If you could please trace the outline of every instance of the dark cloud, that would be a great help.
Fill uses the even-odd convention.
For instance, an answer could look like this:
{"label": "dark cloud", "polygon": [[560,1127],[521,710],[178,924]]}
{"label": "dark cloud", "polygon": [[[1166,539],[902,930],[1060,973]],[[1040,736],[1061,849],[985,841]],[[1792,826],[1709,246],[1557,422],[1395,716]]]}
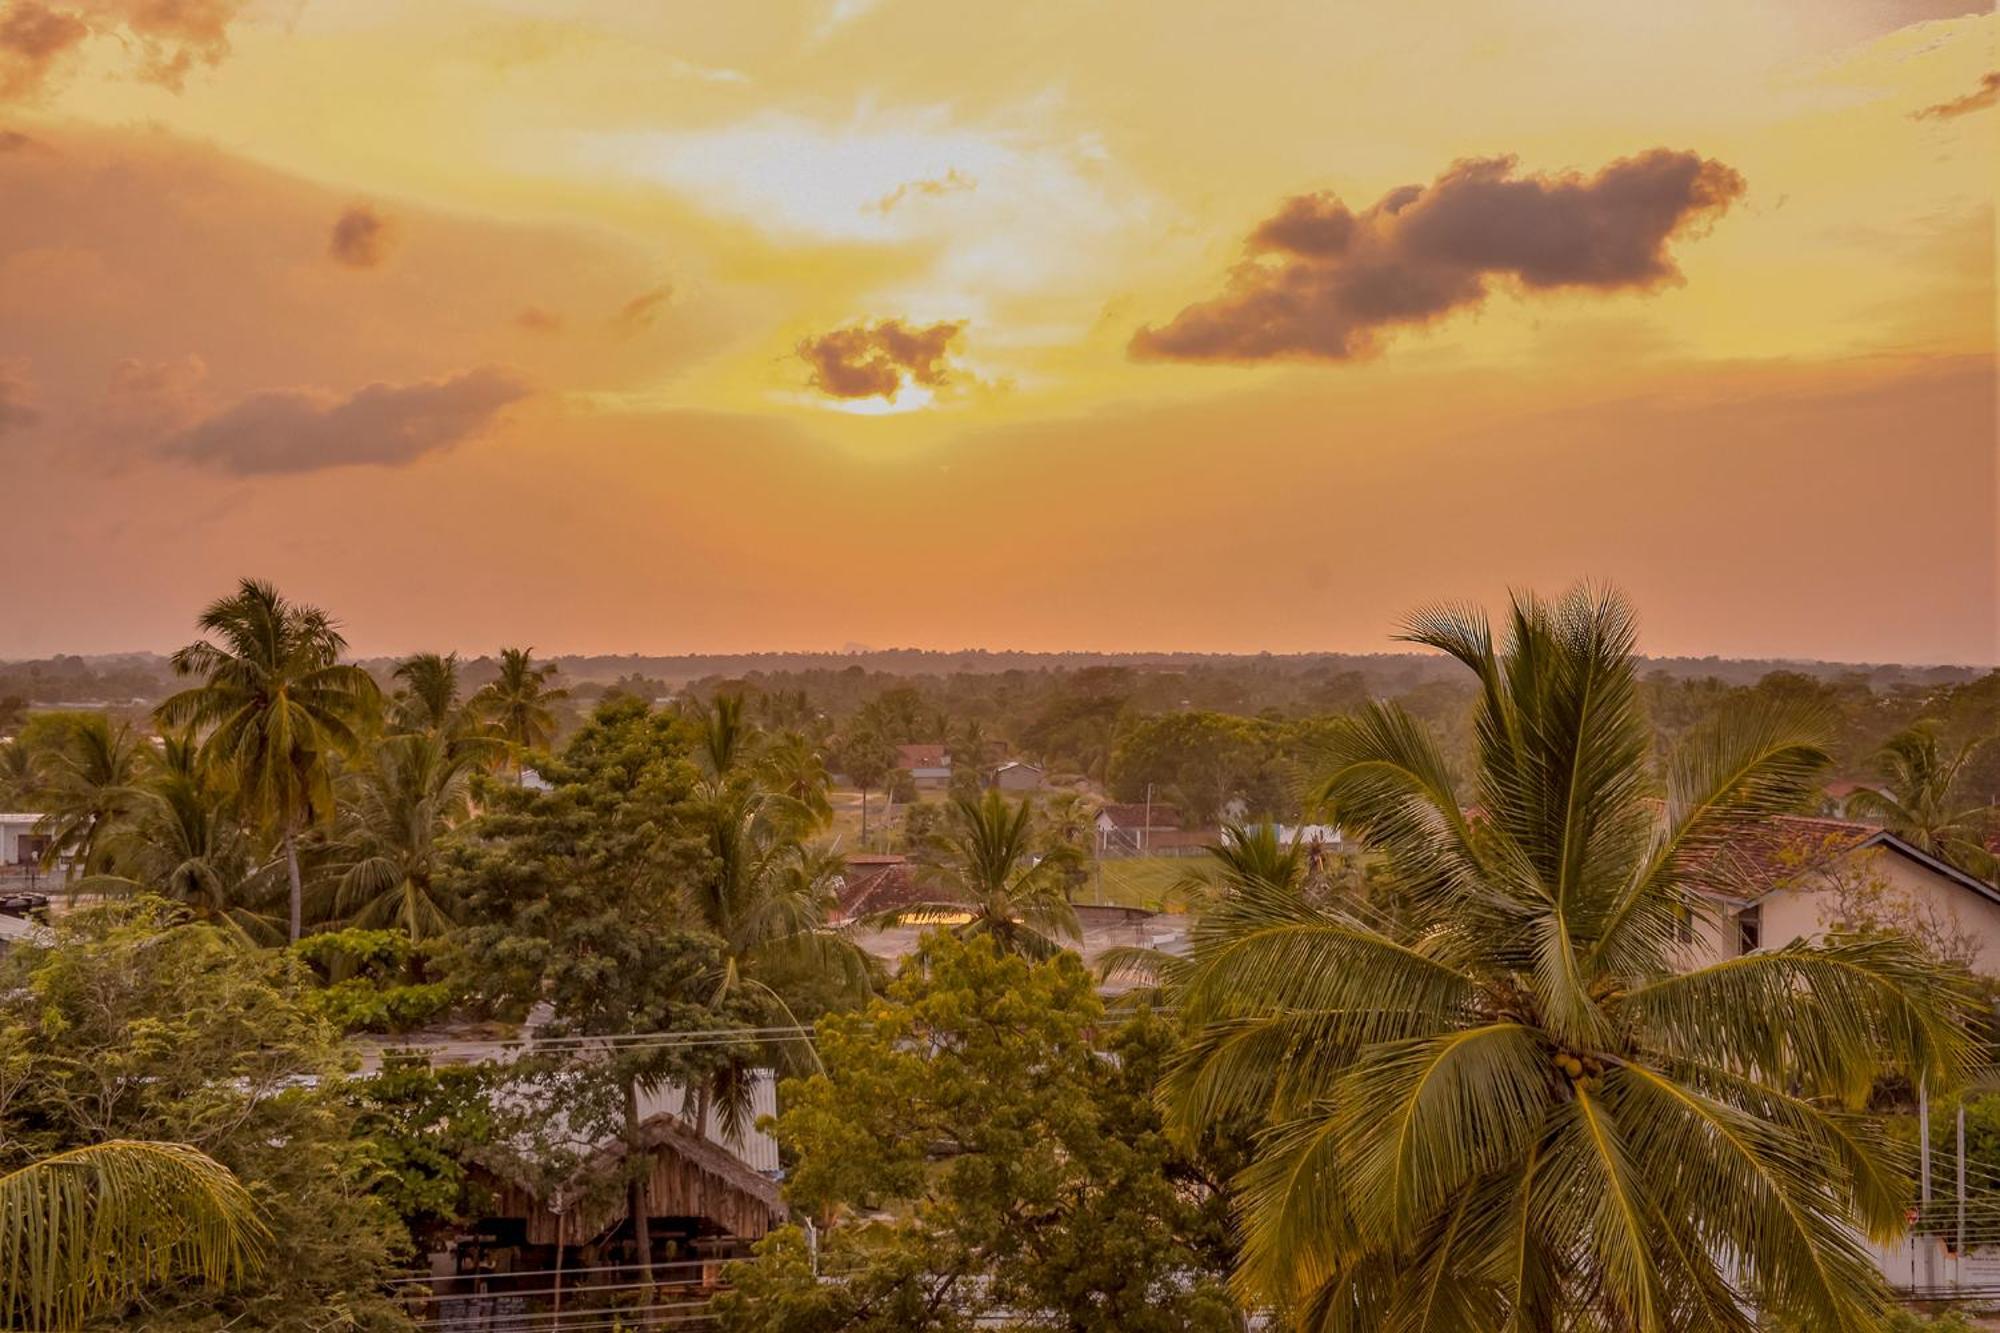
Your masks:
{"label": "dark cloud", "polygon": [[535,333],[548,334],[559,332],[564,324],[560,315],[540,307],[530,306],[522,310],[516,317],[515,322],[519,327]]}
{"label": "dark cloud", "polygon": [[949,367],[945,358],[964,327],[964,322],[942,322],[919,328],[892,319],[871,326],[863,324],[837,329],[798,343],[797,354],[812,367],[811,384],[836,398],[893,397],[907,381],[935,388],[948,382]]}
{"label": "dark cloud", "polygon": [[1990,71],[1983,75],[1977,88],[1957,98],[1924,108],[1911,114],[1917,119],[1951,119],[2000,104],[2000,71]]}
{"label": "dark cloud", "polygon": [[230,51],[228,29],[248,0],[31,0],[14,0],[0,11],[0,99],[30,96],[39,91],[63,55],[93,35],[113,37],[137,58],[137,77],[179,91],[196,65],[218,65]]}
{"label": "dark cloud", "polygon": [[15,0],[0,12],[0,101],[30,96],[39,90],[61,57],[90,35],[90,27],[76,14],[32,0]]}
{"label": "dark cloud", "polygon": [[240,474],[296,473],[354,464],[399,465],[452,447],[485,431],[506,407],[529,395],[529,387],[511,371],[486,367],[438,380],[405,385],[371,384],[344,398],[309,390],[271,390],[257,393],[171,437],[162,449],[165,454]]}
{"label": "dark cloud", "polygon": [[612,326],[622,334],[631,335],[651,326],[672,297],[674,291],[670,285],[662,285],[642,293],[628,301],[611,319]]}
{"label": "dark cloud", "polygon": [[1578,174],[1517,176],[1513,157],[1460,161],[1428,187],[1401,186],[1358,214],[1327,193],[1294,197],[1250,234],[1245,255],[1221,296],[1187,307],[1165,326],[1140,328],[1129,347],[1135,357],[1239,362],[1279,358],[1351,359],[1377,352],[1383,330],[1431,322],[1483,302],[1494,279],[1512,280],[1525,291],[1650,289],[1680,276],[1667,242],[1726,209],[1745,190],[1742,176],[1719,162],[1663,148],[1613,162],[1590,178]]}
{"label": "dark cloud", "polygon": [[33,391],[25,370],[0,360],[0,437],[13,430],[29,426],[39,420],[40,414],[32,405]]}
{"label": "dark cloud", "polygon": [[24,151],[41,146],[39,141],[21,132],[10,130],[0,130],[0,153]]}
{"label": "dark cloud", "polygon": [[394,230],[390,220],[369,205],[354,205],[345,209],[336,220],[331,232],[327,254],[336,262],[355,268],[375,268],[386,259],[394,239]]}

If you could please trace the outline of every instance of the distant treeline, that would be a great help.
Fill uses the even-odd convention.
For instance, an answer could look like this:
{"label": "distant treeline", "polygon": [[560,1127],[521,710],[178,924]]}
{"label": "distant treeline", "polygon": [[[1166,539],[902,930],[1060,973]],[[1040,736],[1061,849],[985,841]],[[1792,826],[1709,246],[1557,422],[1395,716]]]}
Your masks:
{"label": "distant treeline", "polygon": [[[650,681],[666,691],[739,679],[765,690],[808,688],[835,678],[894,677],[935,687],[955,675],[1029,675],[1109,668],[1192,681],[1239,680],[1247,685],[1294,686],[1349,673],[1358,674],[1372,694],[1393,695],[1429,682],[1456,679],[1451,664],[1435,654],[1375,653],[1232,654],[1173,652],[1131,653],[888,649],[841,652],[781,652],[660,656],[630,655],[551,656],[568,683],[579,685]],[[69,703],[125,704],[155,702],[176,688],[167,656],[154,652],[0,661],[0,696],[40,707]],[[1735,659],[1710,656],[1642,658],[1641,673],[1746,685],[1780,670],[1831,682],[1855,677],[1873,691],[1962,683],[1984,673],[1978,667],[1859,664],[1781,659]],[[475,687],[498,673],[494,657],[465,657],[466,679]],[[363,658],[360,664],[386,679],[397,658]]]}

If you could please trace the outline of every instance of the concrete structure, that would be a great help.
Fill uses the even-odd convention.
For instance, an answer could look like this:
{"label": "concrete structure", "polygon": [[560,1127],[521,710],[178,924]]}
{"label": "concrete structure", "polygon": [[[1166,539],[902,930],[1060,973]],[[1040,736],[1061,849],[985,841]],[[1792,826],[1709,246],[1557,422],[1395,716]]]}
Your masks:
{"label": "concrete structure", "polygon": [[1830,931],[1870,924],[1888,925],[1914,933],[1937,951],[1985,973],[2000,974],[2000,889],[1925,853],[1885,830],[1851,821],[1781,816],[1739,836],[1705,868],[1712,913],[1691,930],[1689,962],[1696,965],[1824,936]]}
{"label": "concrete structure", "polygon": [[1038,790],[1043,786],[1045,773],[1039,766],[1021,761],[1009,761],[997,766],[991,784],[1002,792],[1030,792]]}
{"label": "concrete structure", "polygon": [[47,837],[34,831],[37,824],[45,817],[41,814],[28,812],[0,812],[0,874],[36,865],[50,843]]}

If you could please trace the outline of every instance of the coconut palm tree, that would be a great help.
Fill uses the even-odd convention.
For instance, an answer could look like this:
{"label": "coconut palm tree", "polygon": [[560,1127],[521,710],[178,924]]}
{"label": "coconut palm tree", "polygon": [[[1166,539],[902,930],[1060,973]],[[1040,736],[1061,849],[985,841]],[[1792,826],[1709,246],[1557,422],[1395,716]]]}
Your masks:
{"label": "coconut palm tree", "polygon": [[332,916],[352,926],[402,930],[413,943],[446,933],[454,923],[455,907],[437,888],[445,836],[469,814],[472,763],[465,755],[453,753],[453,741],[444,734],[412,732],[387,736],[375,745],[369,763],[344,778],[345,802],[331,838],[325,877]]}
{"label": "coconut palm tree", "polygon": [[399,684],[389,703],[388,720],[391,732],[435,735],[443,740],[452,758],[480,765],[496,764],[505,757],[508,745],[493,725],[483,718],[461,691],[461,665],[457,654],[419,653],[399,661],[392,674]]}
{"label": "coconut palm tree", "polygon": [[[729,1000],[750,1011],[762,1011],[767,1025],[797,1026],[791,991],[794,983],[831,981],[851,995],[866,995],[868,978],[864,953],[846,933],[828,926],[845,860],[836,850],[808,845],[803,836],[811,828],[807,803],[768,785],[767,752],[744,717],[740,701],[724,695],[713,702],[702,722],[701,758],[706,771],[702,815],[707,836],[707,872],[695,878],[688,894],[694,918],[722,942],[723,965],[713,980],[712,1004],[720,1008]],[[719,1109],[724,1127],[734,1132],[747,1125],[750,1059],[724,1061],[700,1097],[695,1121],[704,1130],[710,1106]],[[764,1055],[783,1064],[810,1053],[810,1046],[783,1042]]]}
{"label": "coconut palm tree", "polygon": [[1716,854],[1743,825],[1810,800],[1824,757],[1809,726],[1770,710],[1726,713],[1687,741],[1657,782],[1646,767],[1649,737],[1635,697],[1632,615],[1615,596],[1576,592],[1554,604],[1517,597],[1501,651],[1482,615],[1448,608],[1418,616],[1406,637],[1457,657],[1479,680],[1476,788],[1460,795],[1430,734],[1396,706],[1369,706],[1338,728],[1321,796],[1346,830],[1363,837],[1400,896],[1397,919],[1384,921],[1266,874],[1241,877],[1196,920],[1188,962],[1171,987],[1197,1032],[1164,1091],[1180,1133],[1224,1122],[1262,1127],[1256,1159],[1239,1179],[1243,1287],[1310,1330],[1566,1330],[1644,1333],[1755,1329],[1760,1311],[1823,1330],[1878,1330],[1890,1307],[1860,1238],[1899,1232],[1912,1180],[1878,1121],[1857,1112],[1877,1078],[1892,1072],[1942,1088],[1958,1078],[1968,1050],[1964,984],[1900,938],[1800,943],[1691,968],[1688,929],[1731,861]]}
{"label": "coconut palm tree", "polygon": [[289,937],[295,943],[301,933],[303,892],[298,843],[302,835],[334,814],[333,775],[336,755],[352,752],[380,696],[372,678],[359,667],[339,661],[346,645],[334,622],[320,609],[289,602],[269,583],[245,579],[236,593],[215,602],[201,616],[198,627],[218,640],[200,639],[175,653],[171,661],[177,675],[202,678],[202,683],[173,695],[155,710],[164,725],[189,727],[202,735],[203,758],[233,771],[243,809],[275,831],[284,853],[290,890]]}
{"label": "coconut palm tree", "polygon": [[1852,814],[1877,821],[1919,849],[1989,878],[1996,874],[1996,860],[1984,844],[1991,812],[1972,801],[1960,799],[1960,780],[1980,746],[1971,742],[1947,754],[1936,722],[1923,721],[1889,738],[1877,754],[1877,764],[1889,790],[1862,788],[1849,795],[1846,809]]}
{"label": "coconut palm tree", "polygon": [[142,755],[142,742],[128,723],[114,722],[103,713],[79,713],[67,719],[57,743],[34,754],[33,766],[35,793],[47,812],[36,831],[50,838],[43,868],[52,867],[58,857],[69,855],[73,869],[88,875],[101,872],[107,864],[110,835],[132,803]]}
{"label": "coconut palm tree", "polygon": [[248,939],[267,943],[280,933],[276,916],[268,909],[277,899],[276,862],[264,853],[243,823],[229,778],[201,760],[197,745],[185,735],[169,735],[145,761],[146,774],[133,788],[122,816],[107,837],[107,870],[79,883],[82,890],[150,892],[185,906],[197,919],[231,928]]}
{"label": "coconut palm tree", "polygon": [[891,913],[897,920],[941,911],[970,916],[953,930],[964,937],[991,936],[1004,951],[1042,960],[1060,951],[1063,939],[1080,940],[1081,926],[1069,899],[1070,871],[1078,860],[1072,848],[1049,844],[1042,838],[1032,798],[1013,803],[993,789],[976,798],[957,796],[951,802],[925,877],[941,892],[937,900]]}
{"label": "coconut palm tree", "polygon": [[822,828],[833,819],[829,796],[830,778],[823,749],[802,731],[788,730],[774,737],[764,746],[758,761],[760,779],[770,790],[792,802],[810,829]]}
{"label": "coconut palm tree", "polygon": [[20,809],[27,805],[34,787],[34,780],[31,751],[17,738],[0,739],[0,805],[8,809]]}
{"label": "coconut palm tree", "polygon": [[113,1312],[150,1286],[191,1279],[219,1286],[240,1279],[263,1264],[271,1241],[245,1188],[225,1168],[189,1146],[171,1143],[113,1141],[52,1155],[0,1177],[0,1321],[10,1328],[75,1329],[92,1317]]}
{"label": "coconut palm tree", "polygon": [[567,690],[551,685],[558,668],[552,663],[535,663],[531,649],[508,648],[500,651],[500,676],[473,695],[472,708],[493,724],[515,753],[517,773],[523,772],[523,757],[528,750],[545,746],[554,738],[556,723],[552,705],[567,697]]}

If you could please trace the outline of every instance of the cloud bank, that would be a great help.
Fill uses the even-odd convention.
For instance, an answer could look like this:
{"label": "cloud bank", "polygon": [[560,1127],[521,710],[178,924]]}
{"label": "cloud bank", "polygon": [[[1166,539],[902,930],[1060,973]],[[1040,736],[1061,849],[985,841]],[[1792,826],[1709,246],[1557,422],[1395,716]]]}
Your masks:
{"label": "cloud bank", "polygon": [[530,387],[513,372],[489,366],[442,379],[403,385],[373,383],[343,398],[320,391],[291,389],[261,391],[171,437],[162,453],[241,475],[295,473],[356,464],[395,466],[450,448],[487,430],[507,406],[528,396]]}
{"label": "cloud bank", "polygon": [[1460,160],[1429,186],[1400,186],[1358,214],[1328,192],[1296,196],[1254,229],[1222,295],[1187,307],[1164,326],[1140,328],[1128,348],[1139,359],[1249,362],[1280,358],[1347,360],[1377,353],[1386,330],[1429,323],[1484,303],[1494,279],[1512,280],[1525,291],[1651,289],[1680,277],[1667,243],[1721,213],[1744,192],[1745,181],[1733,168],[1693,153],[1658,149],[1610,163],[1594,175],[1517,175],[1514,157]]}
{"label": "cloud bank", "polygon": [[0,13],[0,100],[23,98],[38,92],[62,56],[90,36],[90,28],[75,14],[30,0],[17,0]]}
{"label": "cloud bank", "polygon": [[942,322],[919,328],[894,319],[872,325],[860,324],[835,330],[801,341],[796,352],[812,367],[811,384],[830,396],[845,399],[873,397],[893,398],[906,382],[937,388],[949,382],[948,353],[964,327],[964,322]]}
{"label": "cloud bank", "polygon": [[137,77],[179,92],[197,64],[218,65],[230,52],[228,29],[244,6],[245,0],[68,0],[56,4],[45,0],[13,0],[0,13],[0,100],[26,98],[40,92],[62,58],[92,36],[111,36],[137,58]]}

